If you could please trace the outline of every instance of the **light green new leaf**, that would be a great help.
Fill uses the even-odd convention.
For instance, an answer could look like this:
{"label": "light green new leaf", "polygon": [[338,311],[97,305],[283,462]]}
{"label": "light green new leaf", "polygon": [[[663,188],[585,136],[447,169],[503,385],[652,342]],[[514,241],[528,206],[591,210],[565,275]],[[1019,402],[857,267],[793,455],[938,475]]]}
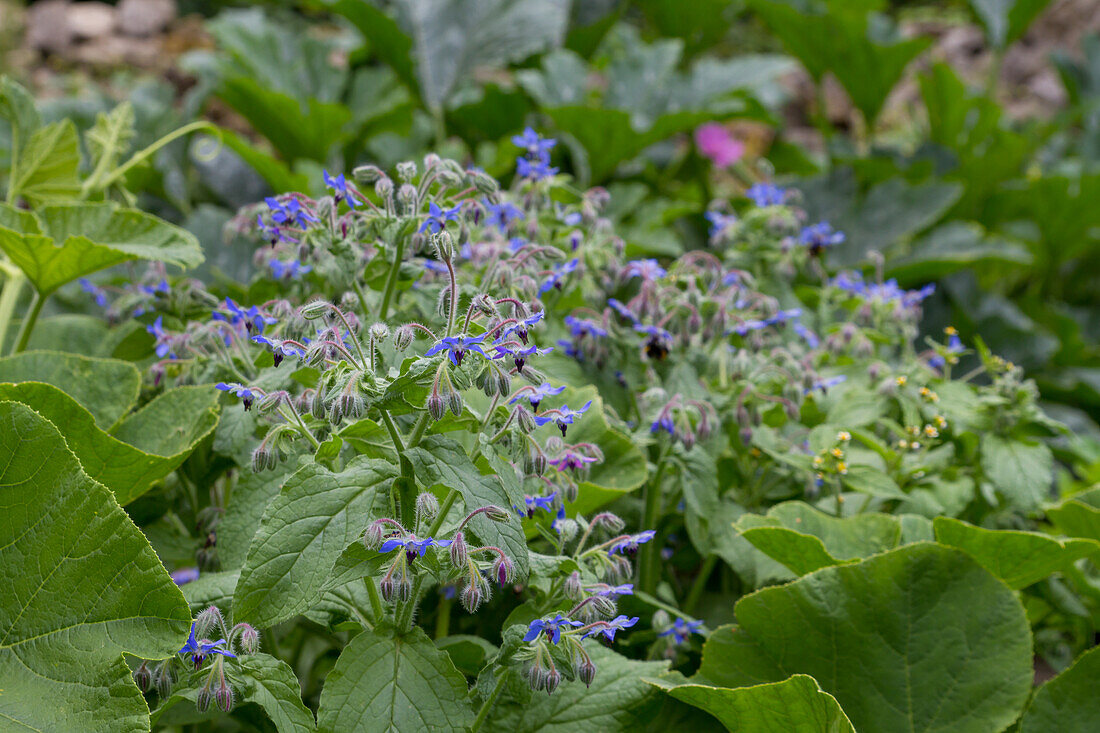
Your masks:
{"label": "light green new leaf", "polygon": [[185,230],[137,210],[122,208],[113,203],[83,203],[45,206],[37,211],[41,233],[22,233],[0,225],[0,247],[25,274],[44,297],[72,280],[129,260],[141,259],[165,262],[187,268],[196,266],[203,261],[201,245],[194,236]]}
{"label": "light green new leaf", "polygon": [[109,432],[135,404],[139,396],[141,375],[135,364],[121,360],[92,358],[76,354],[46,351],[32,351],[0,359],[0,382],[18,383],[31,381],[49,384],[63,391],[91,413],[100,429]]}
{"label": "light green new leaf", "polygon": [[711,713],[732,733],[855,733],[855,729],[835,699],[826,692],[821,691],[813,678],[805,675],[794,675],[785,681],[748,687],[726,688],[695,684],[680,684],[669,678],[650,679],[646,681],[664,690],[674,697]]}
{"label": "light green new leaf", "polygon": [[396,467],[388,461],[359,456],[337,474],[315,463],[305,465],[287,479],[280,493],[267,505],[243,566],[234,599],[234,619],[265,628],[303,613],[318,601],[336,562],[346,547],[360,538],[368,525],[386,506],[390,482],[397,477]]}
{"label": "light green new leaf", "polygon": [[656,677],[667,671],[668,662],[640,661],[629,659],[594,643],[585,646],[598,670],[590,688],[577,681],[565,682],[551,695],[541,694],[531,695],[529,699],[508,699],[503,695],[494,708],[484,729],[496,733],[572,733],[578,730],[609,732],[662,729],[656,720],[663,706],[663,695],[641,678]]}
{"label": "light green new leaf", "polygon": [[[699,676],[707,683],[733,687],[780,681],[794,674],[809,674],[823,690],[833,695],[858,730],[964,733],[1002,729],[1016,718],[1030,691],[1033,676],[1031,638],[1024,609],[1011,590],[962,551],[934,544],[917,542],[853,564],[827,568],[783,586],[764,589],[741,599],[734,609],[740,628],[731,634],[714,634],[707,643]],[[710,648],[713,638],[720,637],[717,649]]]}
{"label": "light green new leaf", "polygon": [[[0,118],[8,120],[15,135],[15,139],[25,141],[41,124],[41,119],[35,107],[34,98],[23,86],[6,76],[0,76]],[[19,145],[15,149],[17,155]]]}
{"label": "light green new leaf", "polygon": [[123,659],[123,653],[150,659],[167,658],[185,642],[190,624],[188,606],[143,535],[104,487],[88,478],[54,426],[22,404],[5,402],[0,403],[0,554],[0,704],[0,719],[14,729],[123,732],[149,731],[148,709]]}
{"label": "light green new leaf", "polygon": [[459,491],[462,496],[465,513],[490,504],[500,507],[510,514],[506,521],[496,522],[481,514],[474,517],[467,526],[478,539],[485,543],[497,546],[504,550],[514,562],[518,580],[526,579],[529,569],[529,558],[523,529],[517,518],[512,515],[513,507],[524,504],[523,495],[515,481],[504,481],[496,475],[482,475],[461,446],[450,438],[438,435],[428,435],[417,447],[406,450],[404,455],[411,461],[417,478],[427,487],[441,486]]}
{"label": "light green new leaf", "polygon": [[420,628],[416,626],[408,635],[393,637],[370,631],[360,633],[346,646],[325,681],[318,709],[318,729],[327,733],[350,733],[354,731],[464,731],[473,721],[473,712],[467,701],[467,687],[465,679],[457,670],[446,653],[437,649]]}
{"label": "light green new leaf", "polygon": [[80,153],[78,135],[72,120],[62,120],[40,127],[31,134],[21,149],[12,181],[12,187],[18,197],[24,198],[33,205],[38,206],[54,201],[63,201],[79,194],[81,185],[79,177]]}
{"label": "light green new leaf", "polygon": [[981,439],[981,466],[987,477],[1012,506],[1023,511],[1034,510],[1047,499],[1053,480],[1053,457],[1049,447],[1041,443],[1029,443],[996,435],[988,432]]}
{"label": "light green new leaf", "polygon": [[1008,530],[989,530],[947,517],[938,517],[933,520],[936,542],[963,550],[1012,588],[1021,589],[1043,579],[1080,558],[1100,552],[1100,542],[1080,539],[1060,541],[1039,533]]}
{"label": "light green new leaf", "polygon": [[86,133],[85,138],[93,163],[93,168],[98,175],[104,175],[116,166],[120,157],[128,151],[131,141],[136,133],[135,128],[135,115],[133,106],[128,100],[116,106],[110,113],[98,113],[94,126]]}
{"label": "light green new leaf", "polygon": [[1035,18],[1052,0],[968,0],[985,28],[987,37],[991,45],[998,49],[1002,49],[1020,37]]}
{"label": "light green new leaf", "polygon": [[1096,687],[1100,674],[1100,648],[1094,648],[1078,657],[1070,667],[1038,689],[1020,721],[1018,733],[1094,733],[1100,720],[1100,699]]}
{"label": "light green new leaf", "polygon": [[0,400],[18,401],[36,411],[59,428],[70,450],[76,455],[84,470],[90,477],[111,489],[120,504],[127,504],[148,490],[154,482],[164,477],[182,463],[201,439],[210,434],[217,422],[217,395],[210,387],[183,387],[169,390],[125,420],[113,436],[98,428],[91,413],[58,388],[39,382],[23,382],[18,384],[0,383]]}

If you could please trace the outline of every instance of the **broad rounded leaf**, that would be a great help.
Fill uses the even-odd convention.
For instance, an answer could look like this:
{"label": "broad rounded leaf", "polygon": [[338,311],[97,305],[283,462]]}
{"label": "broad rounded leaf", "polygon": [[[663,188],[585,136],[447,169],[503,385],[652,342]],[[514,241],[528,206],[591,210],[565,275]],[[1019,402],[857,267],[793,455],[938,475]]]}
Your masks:
{"label": "broad rounded leaf", "polygon": [[387,461],[360,457],[351,462],[338,474],[318,464],[307,464],[287,479],[280,493],[267,505],[243,566],[234,597],[234,618],[261,627],[268,627],[304,612],[319,600],[335,564],[346,547],[359,539],[388,495],[389,483],[397,477],[396,467]]}
{"label": "broad rounded leaf", "polygon": [[647,681],[667,691],[671,696],[711,713],[732,733],[855,733],[855,729],[835,699],[826,692],[821,691],[813,678],[805,675],[795,675],[782,682],[737,688],[725,688],[694,684],[674,684],[660,678]]}
{"label": "broad rounded leaf", "polygon": [[1100,648],[1095,648],[1079,656],[1070,667],[1053,679],[1044,684],[1035,694],[1020,722],[1019,733],[1047,733],[1054,730],[1060,733],[1094,733],[1100,718],[1100,697],[1097,693],[1097,681],[1100,677]]}
{"label": "broad rounded leaf", "polygon": [[149,544],[106,488],[87,477],[53,425],[22,404],[0,402],[0,561],[0,700],[0,718],[22,729],[89,731],[148,731],[148,708],[123,659],[123,653],[149,659],[168,658],[182,646],[191,623],[187,605]]}
{"label": "broad rounded leaf", "polygon": [[917,543],[878,555],[857,564],[826,568],[784,586],[765,589],[740,599],[734,610],[740,628],[722,641],[723,654],[705,650],[702,674],[710,681],[732,687],[785,679],[792,674],[808,674],[835,697],[858,730],[960,732],[997,731],[1012,723],[1028,696],[1033,673],[1030,631],[1023,607],[1010,589],[961,551],[929,543]]}
{"label": "broad rounded leaf", "polygon": [[327,733],[350,733],[354,731],[462,731],[473,722],[473,712],[468,703],[466,682],[445,653],[437,648],[418,627],[403,636],[393,637],[370,631],[360,633],[346,646],[325,681],[318,709],[318,729]]}
{"label": "broad rounded leaf", "polygon": [[30,381],[50,384],[66,393],[94,416],[96,424],[103,430],[110,431],[136,403],[140,392],[141,375],[135,364],[115,359],[98,359],[75,354],[48,351],[23,352],[0,360],[0,382],[20,383]]}
{"label": "broad rounded leaf", "polygon": [[961,549],[976,559],[979,563],[1014,589],[1020,589],[1039,581],[1078,559],[1100,552],[1100,543],[1084,539],[1060,541],[1039,533],[1008,530],[989,530],[947,517],[938,517],[933,520],[936,542]]}
{"label": "broad rounded leaf", "polygon": [[1035,509],[1046,499],[1053,481],[1053,457],[1049,447],[1041,443],[1029,443],[986,433],[981,440],[981,468],[996,488],[1014,507],[1024,511]]}

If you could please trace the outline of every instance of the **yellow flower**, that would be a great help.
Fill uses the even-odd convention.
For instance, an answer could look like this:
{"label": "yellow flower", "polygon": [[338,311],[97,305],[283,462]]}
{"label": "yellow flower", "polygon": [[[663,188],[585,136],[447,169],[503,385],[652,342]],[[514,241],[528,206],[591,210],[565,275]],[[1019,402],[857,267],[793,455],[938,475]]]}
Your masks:
{"label": "yellow flower", "polygon": [[837,472],[843,475],[847,473],[847,464],[842,461],[837,464]]}
{"label": "yellow flower", "polygon": [[835,458],[839,459],[844,457],[844,451],[839,448],[833,448],[830,452]]}
{"label": "yellow flower", "polygon": [[949,336],[953,336],[958,334],[957,329],[952,326],[949,326],[944,329],[944,333]]}
{"label": "yellow flower", "polygon": [[924,426],[924,433],[927,437],[932,438],[938,438],[939,434],[938,430],[933,426],[929,424]]}
{"label": "yellow flower", "polygon": [[907,378],[905,375],[901,375],[896,377],[895,381],[898,386],[904,386],[907,382]]}
{"label": "yellow flower", "polygon": [[814,467],[819,467],[823,465],[824,459],[820,456],[814,456],[813,463]]}
{"label": "yellow flower", "polygon": [[945,418],[941,415],[936,415],[932,420],[939,429],[943,429],[947,427],[947,422]]}
{"label": "yellow flower", "polygon": [[850,433],[846,431],[840,431],[837,436],[837,440],[844,442],[850,441],[851,437]]}

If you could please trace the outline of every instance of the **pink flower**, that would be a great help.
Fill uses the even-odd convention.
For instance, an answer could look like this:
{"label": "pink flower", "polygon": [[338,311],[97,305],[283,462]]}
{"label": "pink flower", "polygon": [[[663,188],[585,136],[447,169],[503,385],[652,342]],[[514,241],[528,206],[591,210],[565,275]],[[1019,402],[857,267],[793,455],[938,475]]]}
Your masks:
{"label": "pink flower", "polygon": [[732,136],[730,132],[722,124],[713,122],[704,124],[696,129],[694,135],[696,145],[701,155],[710,159],[716,167],[726,167],[736,162],[742,157],[745,147],[743,143]]}

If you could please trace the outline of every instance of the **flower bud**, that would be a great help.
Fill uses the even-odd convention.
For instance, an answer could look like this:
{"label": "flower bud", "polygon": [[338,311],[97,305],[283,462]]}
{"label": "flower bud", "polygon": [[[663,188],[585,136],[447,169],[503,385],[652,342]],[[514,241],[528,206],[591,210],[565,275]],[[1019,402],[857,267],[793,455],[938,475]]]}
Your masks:
{"label": "flower bud", "polygon": [[196,707],[199,713],[204,713],[208,711],[213,701],[214,693],[207,685],[198,690],[196,697]]}
{"label": "flower bud", "polygon": [[152,683],[152,674],[148,667],[147,662],[144,661],[134,670],[133,675],[134,680],[138,687],[143,692],[148,691]]}
{"label": "flower bud", "polygon": [[460,416],[463,409],[463,401],[462,397],[458,391],[452,390],[447,395],[447,403],[448,407],[454,416]]}
{"label": "flower bud", "polygon": [[408,349],[411,345],[414,339],[415,335],[413,328],[407,325],[403,325],[394,330],[394,347],[398,352],[402,352]]}
{"label": "flower bud", "polygon": [[404,183],[398,189],[396,198],[398,206],[399,213],[406,216],[414,214],[416,210],[417,192],[416,187],[408,183]]}
{"label": "flower bud", "polygon": [[460,601],[468,613],[474,614],[485,599],[485,594],[482,589],[480,582],[473,583],[469,581],[460,593]]}
{"label": "flower bud", "polygon": [[369,550],[376,550],[380,547],[384,540],[384,528],[381,522],[376,521],[369,524],[364,534],[363,540],[365,547]]}
{"label": "flower bud", "polygon": [[604,617],[611,617],[615,615],[617,611],[616,603],[607,596],[595,596],[592,602],[592,606],[596,610],[598,614]]}
{"label": "flower bud", "polygon": [[613,534],[619,534],[625,529],[625,522],[618,516],[609,512],[602,512],[593,518],[592,523],[597,526],[604,528],[609,532]]}
{"label": "flower bud", "polygon": [[575,538],[579,531],[579,526],[575,519],[565,519],[563,520],[557,520],[557,528],[564,542],[570,542]]}
{"label": "flower bud", "polygon": [[747,426],[741,429],[739,433],[740,438],[743,444],[747,446],[751,444],[753,435],[752,429]]}
{"label": "flower bud", "polygon": [[572,503],[576,501],[579,495],[579,487],[577,483],[571,479],[567,478],[562,486],[562,495],[565,502]]}
{"label": "flower bud", "polygon": [[497,522],[506,522],[510,521],[512,517],[511,513],[495,505],[490,505],[486,507],[485,515],[490,519]]}
{"label": "flower bud", "polygon": [[223,682],[214,692],[214,699],[218,708],[227,713],[232,710],[234,702],[234,695],[231,687]]}
{"label": "flower bud", "polygon": [[407,575],[403,575],[397,585],[397,595],[401,602],[406,603],[410,600],[412,592],[412,584]]}
{"label": "flower bud", "polygon": [[574,571],[566,579],[563,585],[563,590],[567,598],[575,602],[582,600],[584,596],[584,592],[580,572]]}
{"label": "flower bud", "polygon": [[[530,433],[537,427],[532,412],[522,405],[518,405],[515,409],[516,417],[516,421],[521,431],[525,433]],[[507,394],[508,390],[506,390],[501,394]]]}
{"label": "flower bud", "polygon": [[413,180],[417,175],[418,170],[416,162],[410,161],[405,161],[403,162],[399,162],[396,166],[396,170],[399,180],[406,182]]}
{"label": "flower bud", "polygon": [[450,558],[452,564],[456,569],[465,567],[468,559],[468,551],[463,532],[459,531],[455,535],[449,549]]}
{"label": "flower bud", "polygon": [[388,202],[392,196],[394,189],[393,181],[388,177],[384,175],[375,182],[375,191],[378,197],[384,202]]}
{"label": "flower bud", "polygon": [[476,188],[479,193],[486,195],[491,195],[496,194],[499,190],[499,183],[491,176],[482,171],[474,169],[468,169],[466,173],[472,185]]}
{"label": "flower bud", "polygon": [[578,666],[576,670],[577,676],[588,688],[594,679],[596,672],[596,667],[590,658],[584,658]]}
{"label": "flower bud", "polygon": [[300,315],[307,320],[314,320],[327,314],[332,307],[330,303],[323,299],[315,299],[302,306],[299,311]]}
{"label": "flower bud", "polygon": [[382,598],[388,603],[394,602],[395,594],[395,584],[391,574],[383,577],[379,584],[379,588]]}
{"label": "flower bud", "polygon": [[560,684],[562,676],[556,668],[552,668],[545,679],[544,686],[548,694],[552,694],[557,689]]}
{"label": "flower bud", "polygon": [[449,231],[444,229],[432,236],[432,241],[439,259],[445,261],[453,260],[454,254],[454,241]]}
{"label": "flower bud", "polygon": [[430,522],[435,518],[439,511],[439,503],[436,497],[432,494],[428,492],[423,492],[418,495],[416,501],[416,515],[419,520],[425,522]]}
{"label": "flower bud", "polygon": [[197,638],[203,638],[207,637],[214,638],[218,635],[224,627],[224,619],[219,609],[215,606],[210,606],[199,613],[195,620],[194,629]]}
{"label": "flower bud", "polygon": [[313,400],[310,407],[310,413],[314,418],[321,419],[325,419],[328,413],[328,410],[324,396],[319,389],[317,394]]}
{"label": "flower bud", "polygon": [[240,644],[242,653],[247,655],[259,652],[260,640],[259,633],[255,628],[247,624],[242,624],[243,628],[241,632]]}
{"label": "flower bud", "polygon": [[427,411],[433,419],[438,421],[444,416],[446,409],[445,403],[441,395],[437,392],[433,392],[429,396],[426,403]]}
{"label": "flower bud", "polygon": [[353,168],[352,175],[355,181],[367,185],[373,184],[385,175],[379,167],[374,165],[361,165]]}
{"label": "flower bud", "polygon": [[163,699],[170,697],[172,687],[175,681],[174,675],[168,663],[164,662],[159,665],[154,672],[153,677],[153,683],[158,695]]}
{"label": "flower bud", "polygon": [[265,442],[261,442],[252,453],[251,460],[252,469],[253,473],[259,473],[274,467],[275,462],[273,453]]}
{"label": "flower bud", "polygon": [[503,586],[512,580],[514,576],[514,565],[510,558],[505,555],[498,555],[492,566],[492,572],[499,584]]}
{"label": "flower bud", "polygon": [[547,679],[550,671],[540,665],[534,665],[527,671],[528,682],[533,691],[537,691],[545,688]]}

